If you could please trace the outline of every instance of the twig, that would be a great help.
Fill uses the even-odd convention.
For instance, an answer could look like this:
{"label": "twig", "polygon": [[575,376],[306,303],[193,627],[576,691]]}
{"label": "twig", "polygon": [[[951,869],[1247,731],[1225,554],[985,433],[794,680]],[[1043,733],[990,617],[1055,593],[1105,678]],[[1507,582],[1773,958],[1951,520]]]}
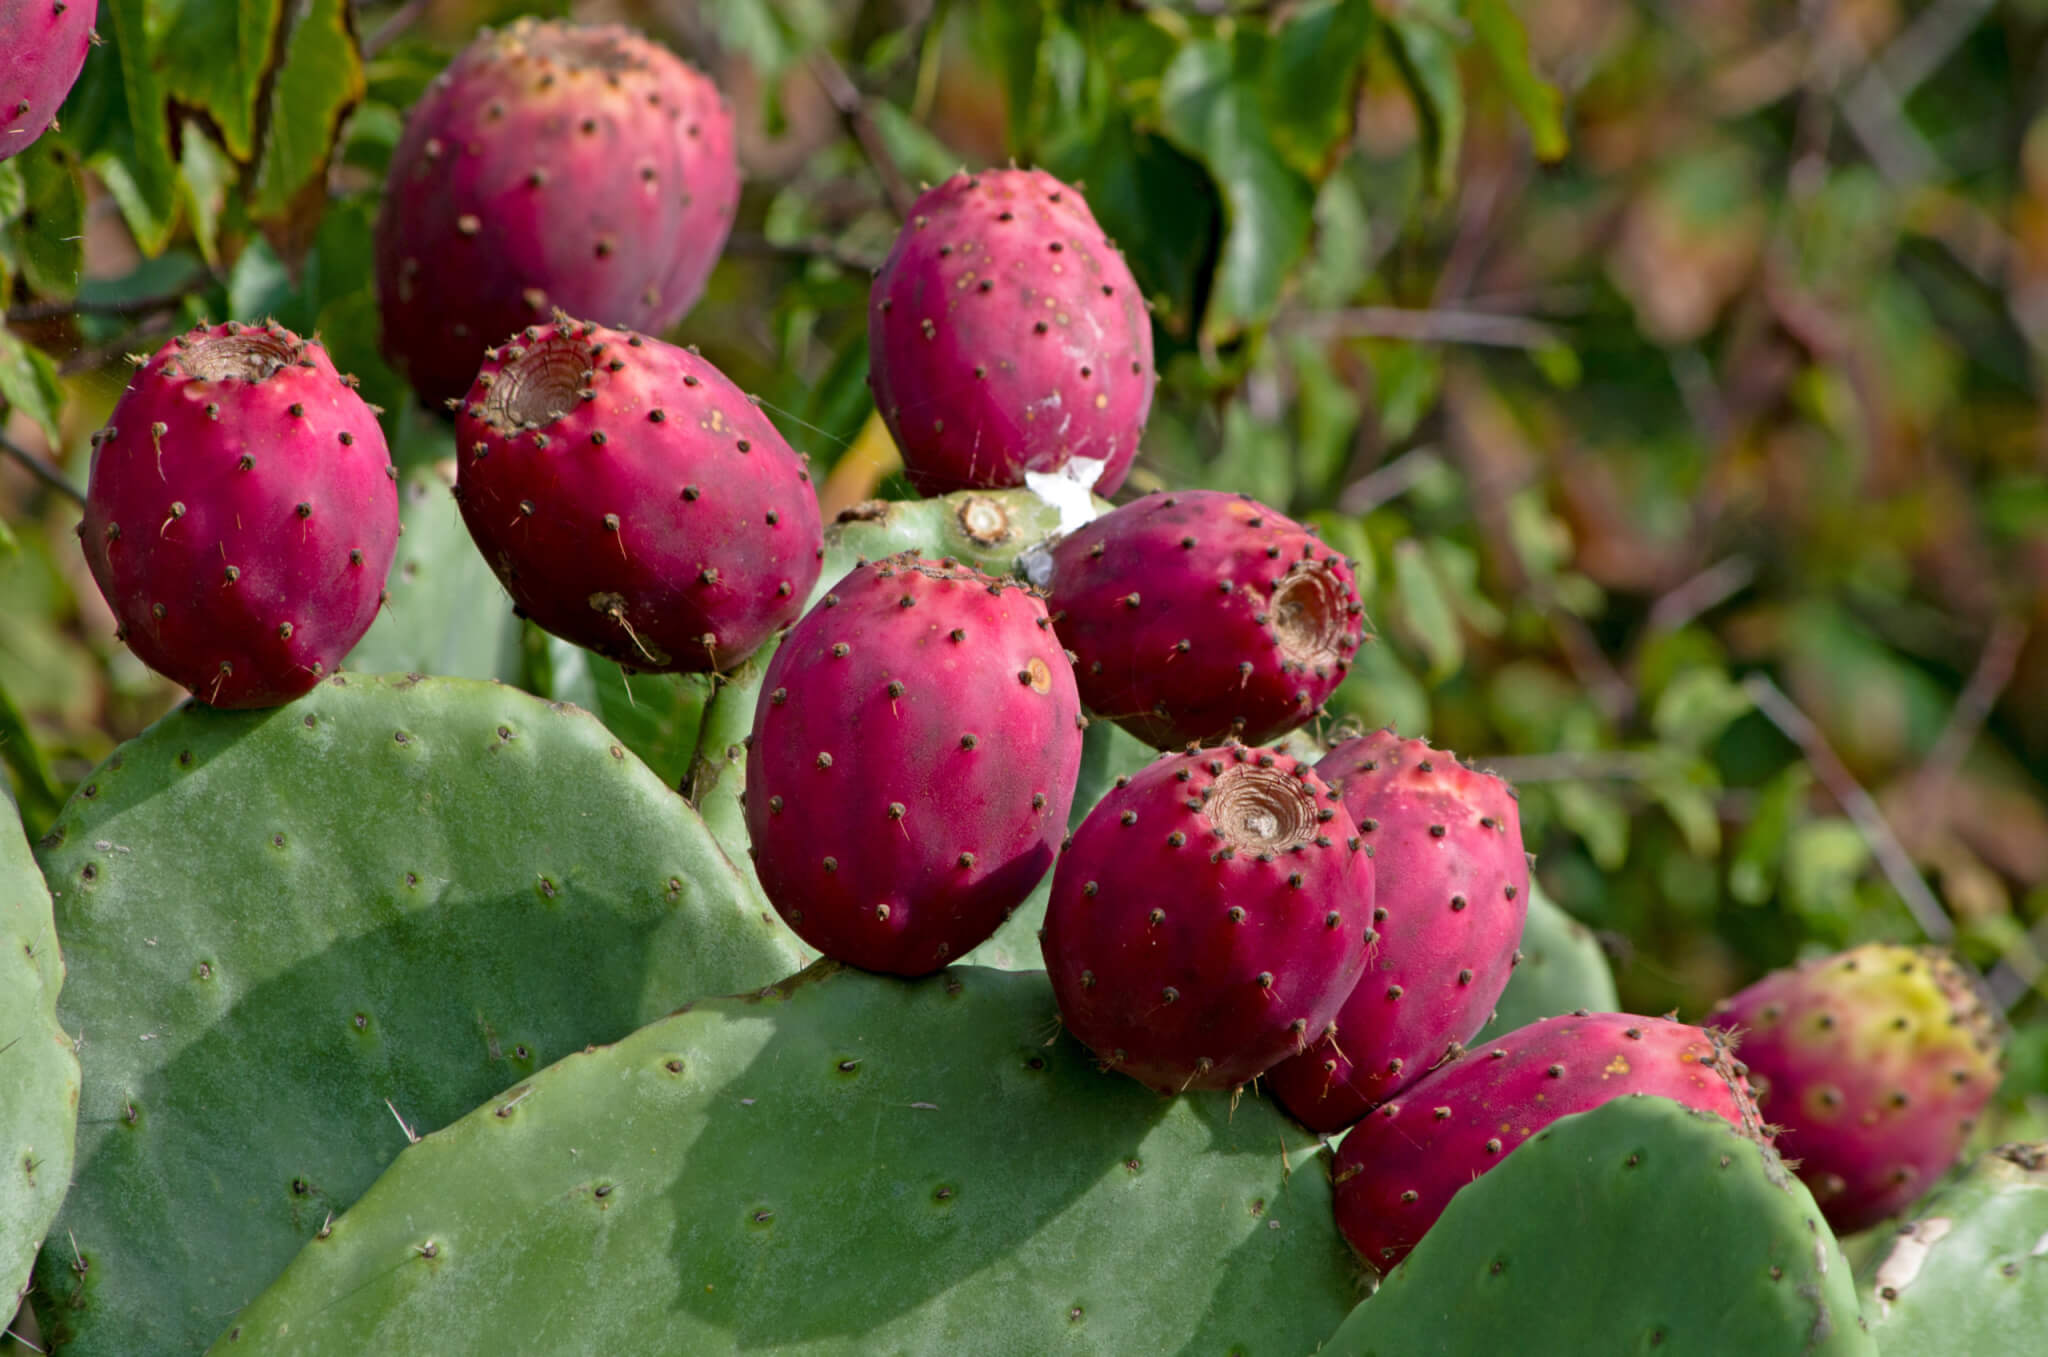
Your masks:
{"label": "twig", "polygon": [[137,316],[175,308],[187,298],[212,286],[217,279],[208,271],[202,270],[185,283],[169,291],[142,297],[103,300],[73,299],[68,301],[54,300],[30,303],[8,310],[5,318],[8,323],[17,324],[74,315]]}
{"label": "twig", "polygon": [[0,452],[19,463],[39,481],[83,507],[86,499],[53,464],[0,434]]}
{"label": "twig", "polygon": [[1694,575],[1658,599],[1652,607],[1647,620],[1647,633],[1657,635],[1673,631],[1720,604],[1744,588],[1756,577],[1756,566],[1747,557],[1733,556],[1724,559]]}
{"label": "twig", "polygon": [[1471,760],[1473,766],[1493,773],[1512,784],[1604,780],[1644,781],[1673,770],[1672,759],[1654,751],[1630,750],[1593,750],[1589,751],[1560,751],[1545,755],[1503,756]]}
{"label": "twig", "polygon": [[798,260],[825,259],[847,270],[870,274],[878,270],[884,261],[879,257],[847,249],[826,236],[813,236],[789,242],[772,241],[759,232],[735,232],[727,239],[726,252],[737,255]]}
{"label": "twig", "polygon": [[376,32],[361,44],[361,56],[366,61],[374,57],[411,27],[431,6],[433,0],[409,0],[378,28]]}
{"label": "twig", "polygon": [[2000,1008],[2008,1011],[2035,988],[2044,970],[2042,955],[2048,948],[2048,918],[2043,918],[2029,931],[2022,949],[2007,949],[2004,956],[1985,978],[1986,985]]}
{"label": "twig", "polygon": [[821,49],[812,60],[813,73],[835,106],[881,182],[884,193],[899,217],[908,218],[916,196],[897,167],[859,90],[843,68],[829,52]]}
{"label": "twig", "polygon": [[1554,328],[1527,317],[1465,309],[1432,308],[1416,309],[1379,306],[1364,306],[1304,316],[1294,323],[1298,331],[1322,336],[1385,338],[1428,343],[1453,343],[1522,349],[1542,348],[1558,343],[1561,337]]}
{"label": "twig", "polygon": [[1908,786],[1906,804],[1915,808],[1917,818],[1924,819],[1936,812],[1952,778],[1973,745],[1988,715],[2010,680],[2029,633],[2028,624],[2007,615],[1996,622],[1971,675],[1957,699],[1941,732]]}
{"label": "twig", "polygon": [[1348,515],[1364,515],[1380,505],[1397,498],[1411,489],[1433,468],[1442,467],[1442,458],[1432,447],[1418,447],[1382,465],[1345,487],[1339,494],[1337,506],[1339,512]]}
{"label": "twig", "polygon": [[1871,796],[1855,779],[1808,716],[1767,676],[1752,673],[1743,680],[1743,687],[1761,712],[1799,748],[1819,778],[1861,833],[1882,870],[1924,932],[1932,940],[1946,944],[1955,938],[1954,924],[1927,885]]}

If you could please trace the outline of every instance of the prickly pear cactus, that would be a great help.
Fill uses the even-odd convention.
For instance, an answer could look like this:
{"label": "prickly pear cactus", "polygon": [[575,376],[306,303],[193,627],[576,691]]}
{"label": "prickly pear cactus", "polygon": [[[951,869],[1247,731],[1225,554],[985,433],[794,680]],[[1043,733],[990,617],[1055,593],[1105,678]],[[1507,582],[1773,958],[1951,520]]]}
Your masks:
{"label": "prickly pear cactus", "polygon": [[50,896],[32,858],[12,801],[0,790],[0,1328],[27,1284],[30,1266],[71,1180],[80,1072],[72,1041],[57,1021],[56,1006],[65,968],[53,927]]}
{"label": "prickly pear cactus", "polygon": [[58,112],[78,78],[91,45],[99,0],[12,0],[0,6],[0,162],[24,152],[57,122]]}
{"label": "prickly pear cactus", "polygon": [[978,1354],[1197,1352],[1293,1357],[1313,1350],[1357,1295],[1312,1142],[1261,1102],[1207,1095],[1165,1101],[1129,1080],[1098,1074],[1078,1043],[1055,1036],[1053,997],[1044,976],[961,967],[912,983],[821,963],[763,995],[701,1003],[615,1044],[544,1069],[402,1155],[379,1183],[221,1333],[215,1352],[357,1353],[432,1350],[444,1357],[524,1351],[972,1352]]}
{"label": "prickly pear cactus", "polygon": [[[825,532],[825,563],[807,606],[811,606],[862,559],[875,560],[912,550],[929,560],[953,557],[999,578],[1024,573],[1024,557],[1047,542],[1060,527],[1060,510],[1028,489],[966,491],[915,501],[870,500],[843,510]],[[1106,513],[1110,505],[1097,497],[1093,506]]]}
{"label": "prickly pear cactus", "polygon": [[1323,1350],[1325,1357],[1450,1357],[1481,1353],[1655,1353],[1683,1357],[1857,1357],[1877,1352],[1860,1319],[1848,1264],[1809,1194],[1771,1151],[1711,1114],[1696,1113],[1662,1097],[1627,1097],[1552,1123],[1493,1171],[1461,1190],[1429,1236],[1349,1318]]}
{"label": "prickly pear cactus", "polygon": [[1979,1158],[1963,1177],[1925,1202],[1912,1223],[1900,1228],[1889,1247],[1875,1258],[1861,1279],[1867,1317],[1883,1351],[1903,1353],[1965,1352],[1972,1357],[2016,1357],[2041,1351],[2048,1305],[2048,1142],[2003,1145]]}
{"label": "prickly pear cactus", "polygon": [[190,1350],[207,1340],[408,1143],[567,1052],[619,1037],[693,996],[774,982],[796,963],[778,924],[687,807],[585,713],[486,682],[339,676],[278,711],[226,715],[188,704],[121,748],[86,781],[40,846],[72,972],[59,1015],[83,1041],[86,1093],[76,1186],[59,1225],[66,1248],[43,1255],[37,1312],[68,1353]]}
{"label": "prickly pear cactus", "polygon": [[878,409],[903,455],[906,475],[921,494],[1024,484],[1026,472],[1066,472],[1106,495],[1120,487],[1138,450],[1155,389],[1153,334],[1146,301],[1119,251],[1104,234],[1079,190],[1038,169],[1013,169],[956,174],[920,196],[872,288],[869,307],[870,381]]}
{"label": "prickly pear cactus", "polygon": [[1615,1011],[1620,1003],[1612,970],[1599,943],[1591,931],[1547,898],[1532,874],[1528,914],[1520,945],[1522,956],[1496,1006],[1494,1016],[1473,1043],[1477,1045],[1540,1020],[1581,1009],[1597,1012]]}
{"label": "prickly pear cactus", "polygon": [[402,476],[399,492],[402,531],[388,581],[386,601],[375,621],[343,662],[346,669],[367,673],[418,672],[447,677],[508,678],[518,674],[520,624],[505,593],[471,539],[450,492],[456,478],[450,442],[448,460],[415,467]]}

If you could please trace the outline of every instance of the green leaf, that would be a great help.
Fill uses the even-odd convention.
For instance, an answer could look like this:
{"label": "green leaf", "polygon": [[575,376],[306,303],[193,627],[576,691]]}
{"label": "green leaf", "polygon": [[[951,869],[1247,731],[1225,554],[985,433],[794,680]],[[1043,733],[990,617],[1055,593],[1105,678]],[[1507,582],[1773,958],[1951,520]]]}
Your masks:
{"label": "green leaf", "polygon": [[27,194],[17,157],[0,162],[0,226],[11,224],[26,206]]}
{"label": "green leaf", "polygon": [[1393,552],[1395,620],[1397,633],[1428,659],[1427,681],[1434,687],[1453,675],[1464,665],[1463,637],[1451,604],[1422,544],[1412,539],[1397,543]]}
{"label": "green leaf", "polygon": [[254,115],[262,80],[273,58],[273,38],[280,20],[280,0],[241,0],[231,4],[216,0],[146,0],[145,16],[154,63],[164,74],[165,90],[180,103],[207,114],[230,155],[244,162],[253,156]]}
{"label": "green leaf", "polygon": [[1749,711],[1753,704],[1746,692],[1720,667],[1696,667],[1681,672],[1669,684],[1658,699],[1651,722],[1661,740],[1695,752],[1705,749],[1734,720]]}
{"label": "green leaf", "polygon": [[1718,860],[1721,846],[1720,821],[1710,774],[1706,777],[1688,776],[1682,772],[1646,779],[1646,789],[1670,817],[1684,839],[1688,850],[1694,858],[1710,861]]}
{"label": "green leaf", "polygon": [[1351,131],[1357,91],[1374,19],[1371,0],[1318,0],[1303,8],[1274,36],[1261,89],[1265,114],[1271,126],[1274,146],[1292,169],[1312,181],[1321,181],[1329,171],[1331,156]]}
{"label": "green leaf", "polygon": [[1535,156],[1542,161],[1553,162],[1563,157],[1570,145],[1561,117],[1561,97],[1557,89],[1539,76],[1531,65],[1527,33],[1520,18],[1504,0],[1466,0],[1465,10],[1482,50],[1488,55],[1503,91],[1529,127]]}
{"label": "green leaf", "polygon": [[182,195],[199,250],[210,269],[220,267],[219,239],[222,218],[237,204],[231,203],[231,191],[238,185],[238,168],[225,151],[200,128],[188,125],[183,131],[178,175]]}
{"label": "green leaf", "polygon": [[1614,795],[1589,783],[1568,781],[1555,784],[1549,790],[1559,820],[1582,841],[1595,864],[1604,872],[1618,871],[1626,863],[1630,828],[1628,811]]}
{"label": "green leaf", "polygon": [[1294,496],[1294,467],[1291,451],[1292,440],[1285,426],[1259,420],[1242,401],[1234,401],[1225,408],[1222,454],[1201,473],[1201,480],[1211,487],[1245,493],[1266,504],[1285,510]]}
{"label": "green leaf", "polygon": [[1459,77],[1456,47],[1440,27],[1405,10],[1386,24],[1396,61],[1414,93],[1423,124],[1423,137],[1432,193],[1439,198],[1449,197],[1454,192],[1466,117],[1463,90]]}
{"label": "green leaf", "polygon": [[1744,904],[1759,905],[1769,900],[1775,890],[1794,824],[1803,817],[1804,804],[1814,778],[1810,767],[1803,762],[1792,764],[1759,793],[1750,819],[1738,838],[1728,872],[1729,894]]}
{"label": "green leaf", "polygon": [[284,61],[274,81],[269,117],[250,206],[251,215],[259,220],[277,220],[288,215],[302,191],[320,187],[345,114],[365,95],[367,85],[346,0],[310,0],[310,8],[292,30]]}
{"label": "green leaf", "polygon": [[[1033,108],[1038,75],[1039,54],[1046,18],[1047,0],[1006,0],[1002,3],[967,6],[958,9],[968,27],[969,42],[983,68],[995,72],[1002,83],[1008,111],[1006,138],[1011,153],[1027,156],[1034,148]],[[745,8],[745,4],[718,8]]]}
{"label": "green leaf", "polygon": [[18,168],[21,197],[18,216],[6,229],[6,246],[29,289],[42,297],[66,301],[77,293],[84,268],[84,198],[76,154],[56,138],[44,137],[26,152],[5,165]]}
{"label": "green leaf", "polygon": [[61,442],[59,419],[63,402],[63,393],[54,363],[47,355],[4,328],[0,328],[0,406],[17,410],[36,422],[54,447]]}
{"label": "green leaf", "polygon": [[1163,132],[1209,169],[1224,200],[1226,230],[1200,337],[1209,345],[1227,342],[1267,320],[1279,303],[1286,276],[1307,249],[1314,195],[1312,186],[1280,158],[1260,105],[1257,84],[1265,38],[1245,28],[1229,43],[1218,40],[1195,41],[1185,46],[1165,73],[1160,94]]}
{"label": "green leaf", "polygon": [[[0,759],[14,774],[17,791],[24,806],[37,822],[45,823],[60,809],[63,795],[47,757],[35,739],[26,717],[4,684],[0,684]],[[5,811],[0,809],[0,832],[4,832]],[[0,537],[6,536],[5,524],[0,522]]]}
{"label": "green leaf", "polygon": [[87,164],[107,186],[143,253],[154,256],[167,247],[177,223],[179,204],[167,113],[167,92],[160,72],[150,58],[147,31],[147,0],[106,0],[100,7],[96,29],[105,46],[89,56],[80,84],[97,83],[83,101],[88,107],[97,101],[104,116],[92,130],[100,139],[80,142]]}

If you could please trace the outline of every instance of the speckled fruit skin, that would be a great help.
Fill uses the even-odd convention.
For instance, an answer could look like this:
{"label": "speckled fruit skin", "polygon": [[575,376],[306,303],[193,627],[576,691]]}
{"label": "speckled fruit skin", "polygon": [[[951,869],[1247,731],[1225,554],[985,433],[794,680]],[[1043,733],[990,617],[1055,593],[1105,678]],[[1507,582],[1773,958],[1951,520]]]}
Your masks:
{"label": "speckled fruit skin", "polygon": [[97,0],[0,0],[0,162],[26,151],[56,121],[58,112],[81,72],[89,48],[97,10]]}
{"label": "speckled fruit skin", "polygon": [[746,820],[759,877],[771,901],[796,933],[827,956],[872,971],[914,976],[936,971],[988,938],[1047,873],[1067,822],[1082,750],[1082,719],[1070,667],[1035,591],[951,562],[932,562],[908,554],[860,565],[838,582],[786,637],[769,663],[747,752]]}
{"label": "speckled fruit skin", "polygon": [[1041,170],[1004,169],[956,175],[921,195],[872,287],[869,310],[870,382],[879,410],[903,456],[906,474],[921,495],[1023,485],[1025,471],[1057,472],[1076,457],[1105,462],[1093,490],[1107,496],[1121,485],[1138,448],[1155,389],[1149,310],[1120,252],[1103,233],[1081,193]]}
{"label": "speckled fruit skin", "polygon": [[172,340],[138,370],[95,441],[81,540],[90,569],[135,655],[212,706],[238,709],[277,705],[303,694],[334,668],[369,627],[378,610],[400,529],[395,474],[377,418],[319,346],[275,325],[256,327],[231,323],[195,329]]}
{"label": "speckled fruit skin", "polygon": [[821,567],[821,516],[805,463],[747,396],[703,357],[660,341],[562,317],[490,352],[458,414],[457,496],[470,534],[520,609],[541,627],[633,669],[668,672],[725,670],[740,662],[798,615]]}
{"label": "speckled fruit skin", "polygon": [[1411,1085],[1354,1127],[1339,1147],[1333,1166],[1338,1227],[1361,1258],[1384,1274],[1400,1262],[1437,1220],[1456,1192],[1557,1118],[1592,1109],[1616,1097],[1639,1094],[1667,1097],[1696,1110],[1714,1113],[1759,1141],[1768,1138],[1754,1099],[1723,1035],[1673,1021],[1627,1014],[1582,1012],[1542,1020],[1472,1050]]}
{"label": "speckled fruit skin", "polygon": [[479,35],[434,82],[412,111],[393,157],[374,238],[385,353],[431,407],[466,390],[484,350],[560,309],[609,325],[658,333],[675,323],[696,301],[730,231],[740,187],[731,116],[715,86],[669,51],[619,26],[528,20]]}
{"label": "speckled fruit skin", "polygon": [[1456,1052],[1486,1024],[1517,962],[1529,899],[1528,869],[1515,798],[1502,779],[1466,767],[1450,752],[1383,730],[1342,742],[1317,764],[1317,772],[1337,790],[1374,856],[1379,949],[1371,966],[1338,1015],[1339,1042],[1324,1042],[1270,1070],[1267,1084],[1279,1103],[1312,1129],[1332,1132],[1348,1125]]}
{"label": "speckled fruit skin", "polygon": [[1363,611],[1349,562],[1302,526],[1249,497],[1207,490],[1151,494],[1118,508],[1062,539],[1054,549],[1049,601],[1062,641],[1074,652],[1084,705],[1113,722],[1161,750],[1234,738],[1256,745],[1269,742],[1309,721],[1346,674],[1363,634]]}
{"label": "speckled fruit skin", "polygon": [[1077,829],[1055,872],[1041,943],[1064,1023],[1104,1063],[1163,1093],[1238,1087],[1329,1031],[1373,944],[1374,867],[1337,795],[1306,764],[1274,751],[1233,745],[1162,757],[1111,790]]}
{"label": "speckled fruit skin", "polygon": [[1740,1048],[1765,1115],[1779,1127],[1779,1144],[1839,1234],[1865,1230],[1911,1206],[1955,1161],[2002,1077],[2003,1026],[1995,1007],[1952,957],[1938,949],[1874,943],[1773,973],[1716,1006],[1706,1023],[1740,1032]]}

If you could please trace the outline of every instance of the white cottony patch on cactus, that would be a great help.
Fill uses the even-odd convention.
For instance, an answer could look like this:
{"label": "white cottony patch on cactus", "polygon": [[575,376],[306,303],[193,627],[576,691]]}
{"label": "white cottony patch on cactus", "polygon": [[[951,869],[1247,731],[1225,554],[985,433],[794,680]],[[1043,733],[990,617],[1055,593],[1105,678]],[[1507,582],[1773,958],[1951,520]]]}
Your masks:
{"label": "white cottony patch on cactus", "polygon": [[1880,1311],[1889,1312],[1889,1302],[1918,1276],[1932,1247],[1950,1232],[1954,1222],[1944,1217],[1934,1217],[1917,1222],[1899,1234],[1891,1252],[1876,1272]]}
{"label": "white cottony patch on cactus", "polygon": [[1059,532],[1065,534],[1084,526],[1100,515],[1091,492],[1108,464],[1106,459],[1074,457],[1056,471],[1046,472],[1027,470],[1024,474],[1027,488],[1040,499],[1060,512]]}
{"label": "white cottony patch on cactus", "polygon": [[[1103,512],[1094,498],[1093,489],[1107,465],[1107,460],[1076,457],[1054,472],[1025,471],[1026,489],[1060,514],[1057,529],[1050,540],[1069,534],[1095,520]],[[1050,587],[1053,574],[1053,559],[1049,544],[1040,544],[1020,554],[1019,560],[1030,583],[1041,589]]]}

